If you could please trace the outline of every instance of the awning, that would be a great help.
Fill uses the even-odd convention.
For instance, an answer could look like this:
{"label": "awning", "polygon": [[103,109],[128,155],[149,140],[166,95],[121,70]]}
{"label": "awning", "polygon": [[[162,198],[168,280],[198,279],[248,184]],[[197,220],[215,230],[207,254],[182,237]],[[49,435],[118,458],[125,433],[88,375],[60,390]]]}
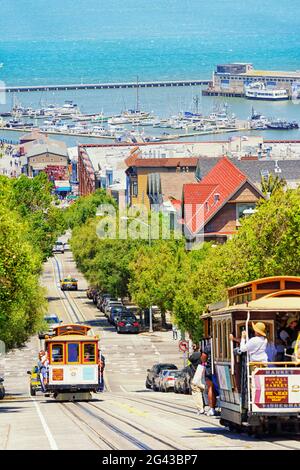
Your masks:
{"label": "awning", "polygon": [[56,180],[55,182],[54,180],[55,191],[58,192],[70,192],[71,190],[71,186],[69,182],[70,181],[62,180],[63,181]]}

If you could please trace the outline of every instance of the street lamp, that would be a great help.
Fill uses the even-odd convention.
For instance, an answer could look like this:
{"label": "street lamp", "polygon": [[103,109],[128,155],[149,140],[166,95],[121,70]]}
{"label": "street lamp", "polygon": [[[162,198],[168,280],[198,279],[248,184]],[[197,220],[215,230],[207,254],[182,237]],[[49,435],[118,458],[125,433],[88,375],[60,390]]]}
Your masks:
{"label": "street lamp", "polygon": [[[147,227],[148,227],[148,241],[150,247],[151,245],[151,225],[150,225],[139,219],[133,219],[135,220],[141,224]],[[152,305],[150,305],[149,312],[149,332],[152,333],[153,333],[153,326],[152,309]],[[122,219],[120,220],[125,220],[127,221],[132,219],[126,216],[124,216],[120,218]]]}

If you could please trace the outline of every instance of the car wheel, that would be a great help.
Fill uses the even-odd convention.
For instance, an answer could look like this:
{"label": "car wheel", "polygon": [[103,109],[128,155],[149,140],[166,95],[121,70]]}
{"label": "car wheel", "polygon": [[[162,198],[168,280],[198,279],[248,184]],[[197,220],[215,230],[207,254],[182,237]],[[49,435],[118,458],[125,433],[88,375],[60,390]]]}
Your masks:
{"label": "car wheel", "polygon": [[157,391],[157,388],[153,379],[152,386],[153,391]]}
{"label": "car wheel", "polygon": [[151,384],[149,384],[149,383],[146,379],[145,386],[147,389],[151,389],[151,387],[152,389]]}
{"label": "car wheel", "polygon": [[36,396],[36,390],[34,388],[30,387],[30,395],[32,396]]}

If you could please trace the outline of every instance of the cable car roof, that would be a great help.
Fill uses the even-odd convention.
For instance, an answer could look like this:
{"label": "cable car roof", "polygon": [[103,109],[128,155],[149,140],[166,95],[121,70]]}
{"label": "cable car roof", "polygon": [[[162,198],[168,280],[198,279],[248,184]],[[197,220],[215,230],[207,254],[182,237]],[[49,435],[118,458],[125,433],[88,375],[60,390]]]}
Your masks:
{"label": "cable car roof", "polygon": [[247,303],[233,305],[210,311],[210,313],[205,313],[201,318],[205,318],[216,315],[220,315],[226,313],[241,311],[253,311],[276,312],[280,313],[295,312],[300,312],[300,293],[295,296],[279,296],[271,297],[269,296],[254,300]]}
{"label": "cable car roof", "polygon": [[78,335],[76,334],[72,335],[71,333],[71,335],[67,335],[55,336],[47,338],[45,338],[45,341],[54,343],[61,342],[79,342],[83,341],[86,342],[90,342],[99,341],[99,337],[97,336]]}

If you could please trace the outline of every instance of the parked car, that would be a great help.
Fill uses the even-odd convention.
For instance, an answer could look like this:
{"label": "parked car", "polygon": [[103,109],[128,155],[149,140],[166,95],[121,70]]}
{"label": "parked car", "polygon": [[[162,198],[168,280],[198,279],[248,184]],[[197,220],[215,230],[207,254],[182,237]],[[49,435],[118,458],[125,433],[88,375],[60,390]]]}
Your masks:
{"label": "parked car", "polygon": [[175,393],[179,393],[190,394],[191,392],[191,386],[190,382],[191,380],[190,372],[188,367],[186,367],[179,371],[179,373],[175,380],[174,385],[174,391]]}
{"label": "parked car", "polygon": [[5,395],[5,389],[3,384],[4,380],[1,376],[0,378],[0,399],[4,399]]}
{"label": "parked car", "polygon": [[39,339],[44,339],[46,335],[51,336],[53,335],[53,328],[60,325],[62,323],[62,319],[61,321],[56,314],[50,314],[44,317],[45,324],[46,322],[48,326],[48,329],[44,331],[40,331],[39,334]]}
{"label": "parked car", "polygon": [[164,392],[169,392],[170,390],[174,390],[174,385],[175,381],[179,374],[179,371],[173,370],[165,370],[164,373],[159,382],[159,391]]}
{"label": "parked car", "polygon": [[104,311],[104,315],[107,317],[109,317],[111,310],[116,307],[120,307],[125,308],[120,300],[112,299],[107,302],[106,303]]}
{"label": "parked car", "polygon": [[152,387],[154,391],[161,391],[161,384],[164,378],[164,376],[170,371],[167,369],[162,369],[157,376],[154,377],[154,382]]}
{"label": "parked car", "polygon": [[97,289],[93,287],[89,287],[86,292],[87,298],[91,300],[92,300],[94,296],[94,294],[97,294]]}
{"label": "parked car", "polygon": [[110,295],[106,295],[103,300],[101,306],[101,308],[100,308],[103,313],[105,313],[105,309],[109,302],[112,301],[119,302],[119,299],[117,299]]}
{"label": "parked car", "polygon": [[39,369],[37,365],[35,365],[32,369],[32,370],[27,371],[27,374],[30,375],[29,383],[30,389],[30,394],[31,396],[35,396],[37,391],[42,390],[41,385],[39,374]]}
{"label": "parked car", "polygon": [[129,313],[129,314],[125,311],[127,313],[121,313],[121,314],[118,319],[118,321],[116,325],[117,333],[139,333],[140,331],[140,324],[135,316]]}
{"label": "parked car", "polygon": [[147,373],[146,382],[146,388],[155,390],[155,377],[159,377],[158,376],[161,370],[178,370],[177,366],[173,364],[169,363],[157,363],[153,365],[151,369],[147,369],[148,375]]}
{"label": "parked car", "polygon": [[96,289],[95,289],[92,294],[92,299],[94,304],[96,305],[98,300],[98,296],[100,295],[98,290]]}
{"label": "parked car", "polygon": [[116,326],[117,322],[118,322],[121,315],[127,313],[126,309],[123,306],[119,305],[111,308],[108,318],[108,322],[111,324]]}

